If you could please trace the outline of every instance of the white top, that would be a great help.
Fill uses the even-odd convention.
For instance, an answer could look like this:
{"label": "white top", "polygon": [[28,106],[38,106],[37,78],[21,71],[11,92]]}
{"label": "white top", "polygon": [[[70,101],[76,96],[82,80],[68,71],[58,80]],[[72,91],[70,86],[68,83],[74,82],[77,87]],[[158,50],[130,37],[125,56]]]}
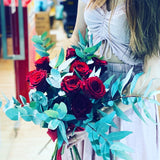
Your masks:
{"label": "white top", "polygon": [[[94,9],[88,8],[86,7],[84,14],[84,18],[87,25],[87,27],[89,31],[89,33],[93,35],[93,43],[94,45],[101,41],[106,45],[101,46],[100,51],[100,55],[105,57],[106,58],[110,58],[110,55],[106,55],[109,53],[112,53],[125,63],[132,65],[136,65],[142,63],[142,59],[134,59],[133,55],[131,55],[131,48],[129,47],[130,39],[130,32],[127,19],[125,8],[125,2],[118,4],[114,10],[113,11],[108,11],[98,7]],[[81,0],[88,4],[89,0],[88,0]],[[110,49],[110,52],[108,52],[108,49]]]}

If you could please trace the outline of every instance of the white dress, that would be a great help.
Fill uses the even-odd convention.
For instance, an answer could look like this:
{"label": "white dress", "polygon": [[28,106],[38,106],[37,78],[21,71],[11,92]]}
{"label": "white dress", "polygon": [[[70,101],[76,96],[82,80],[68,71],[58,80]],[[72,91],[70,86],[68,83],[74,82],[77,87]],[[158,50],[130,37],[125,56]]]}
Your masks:
{"label": "white dress", "polygon": [[[117,57],[124,62],[124,65],[116,64],[117,66],[112,68],[113,70],[108,69],[107,74],[104,74],[103,78],[105,78],[105,75],[111,75],[114,73],[122,74],[126,74],[131,66],[135,66],[135,71],[139,66],[143,65],[143,61],[140,59],[135,60],[131,54],[131,49],[129,48],[129,44],[130,36],[125,9],[125,3],[121,3],[123,4],[118,5],[112,15],[112,17],[110,20],[111,12],[109,11],[105,11],[101,8],[91,9],[86,9],[84,15],[85,21],[87,25],[90,34],[93,34],[93,43],[95,44],[103,40],[105,47],[102,46],[100,50],[100,55],[106,58],[111,57],[105,54],[108,49]],[[134,150],[134,152],[130,154],[133,160],[160,160],[159,154],[160,152],[160,137],[159,118],[157,106],[146,101],[145,103],[152,117],[156,121],[157,125],[152,122],[146,118],[141,108],[139,108],[139,111],[147,122],[147,125],[141,120],[139,118],[135,113],[132,108],[128,109],[125,113],[130,119],[133,122],[128,122],[123,120],[116,117],[114,120],[120,131],[130,131],[134,132],[122,140],[122,142]],[[77,145],[82,160],[102,160],[103,158],[96,155],[92,148],[92,147],[88,138],[79,143]],[[65,150],[64,155],[63,153],[62,159],[67,160],[71,160],[71,158],[69,150]],[[88,0],[82,0],[86,3],[88,3]],[[115,131],[115,129],[111,128],[111,132]],[[134,72],[138,74],[138,70]],[[124,66],[125,64],[127,67],[125,68]],[[115,159],[120,160],[120,158]]]}

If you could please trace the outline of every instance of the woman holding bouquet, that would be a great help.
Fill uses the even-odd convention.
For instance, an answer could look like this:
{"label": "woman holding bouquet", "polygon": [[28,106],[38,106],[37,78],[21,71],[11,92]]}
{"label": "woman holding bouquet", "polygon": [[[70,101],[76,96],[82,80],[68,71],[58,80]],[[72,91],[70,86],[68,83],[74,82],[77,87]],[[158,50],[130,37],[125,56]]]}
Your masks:
{"label": "woman holding bouquet", "polygon": [[[79,0],[77,19],[76,25],[70,41],[75,44],[78,42],[78,31],[79,29],[84,36],[87,27],[90,35],[93,34],[93,44],[96,44],[101,41],[102,43],[99,50],[96,54],[108,62],[107,69],[101,77],[104,81],[109,77],[114,74],[116,79],[121,75],[123,79],[133,66],[133,76],[138,73],[143,71],[145,73],[139,78],[135,89],[133,95],[139,95],[143,94],[149,82],[154,78],[155,78],[152,88],[154,90],[160,87],[160,71],[157,70],[160,66],[159,48],[160,36],[160,0]],[[160,153],[160,131],[158,126],[147,120],[147,124],[140,120],[131,107],[127,108],[120,104],[119,106],[131,120],[133,122],[128,122],[115,117],[115,122],[119,130],[125,130],[134,132],[124,139],[123,143],[132,148],[133,148],[134,152],[130,154],[133,160],[159,160],[158,153]],[[83,132],[70,139],[70,145],[77,144],[82,160],[101,160],[103,158],[96,155],[87,137]],[[149,109],[151,115],[155,122],[159,123],[157,106],[146,101],[146,104]],[[65,160],[71,160],[70,153],[67,149],[62,157]],[[150,70],[150,74],[145,81],[148,70]],[[111,128],[110,132],[117,130],[112,128]],[[140,107],[139,112],[143,114]],[[142,82],[143,84],[143,88],[141,88]],[[105,98],[111,98],[109,96]]]}

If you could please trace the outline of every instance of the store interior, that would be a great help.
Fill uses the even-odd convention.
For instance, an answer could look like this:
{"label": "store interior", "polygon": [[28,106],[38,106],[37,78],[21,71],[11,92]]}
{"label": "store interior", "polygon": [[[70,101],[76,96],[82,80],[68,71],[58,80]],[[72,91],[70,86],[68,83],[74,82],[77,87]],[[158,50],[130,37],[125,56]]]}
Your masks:
{"label": "store interior", "polygon": [[[26,73],[33,68],[34,62],[38,57],[38,55],[35,51],[34,44],[31,40],[33,35],[40,35],[47,31],[48,33],[48,37],[52,40],[50,41],[56,43],[50,51],[50,54],[54,56],[55,52],[58,53],[60,48],[63,46],[63,41],[71,36],[74,28],[76,17],[77,8],[77,4],[78,0],[40,0],[22,1],[22,5],[24,26],[23,25],[24,33],[24,41],[25,59],[21,60],[17,60],[13,58],[15,54],[20,54],[19,47],[18,49],[15,47],[20,46],[19,33],[21,29],[18,25],[19,21],[18,16],[18,1],[15,1],[15,5],[8,3],[10,1],[4,0],[5,25],[5,31],[6,35],[4,35],[4,22],[1,15],[0,32],[0,75],[0,99],[3,105],[0,111],[0,160],[32,160],[39,159],[37,160],[51,159],[52,154],[54,150],[54,143],[50,141],[50,139],[47,133],[47,129],[42,129],[39,125],[35,125],[31,122],[26,122],[20,119],[19,121],[12,121],[7,118],[3,111],[3,106],[7,103],[6,98],[11,99],[12,97],[16,97],[20,94],[27,94],[27,91],[24,91],[26,86],[19,86],[25,79],[24,77]],[[6,47],[3,43],[4,37],[6,37]]]}

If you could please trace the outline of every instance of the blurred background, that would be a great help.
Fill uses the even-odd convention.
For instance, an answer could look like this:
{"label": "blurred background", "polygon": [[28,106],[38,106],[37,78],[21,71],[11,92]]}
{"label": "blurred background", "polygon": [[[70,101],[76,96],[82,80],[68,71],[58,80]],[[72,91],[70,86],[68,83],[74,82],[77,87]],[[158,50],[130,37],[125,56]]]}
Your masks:
{"label": "blurred background", "polygon": [[[26,81],[26,75],[29,71],[34,69],[34,61],[38,58],[38,54],[36,53],[31,39],[33,35],[40,35],[47,30],[48,36],[52,42],[56,42],[55,47],[61,47],[64,40],[70,37],[73,31],[76,19],[77,10],[77,6],[78,0],[1,0],[0,3],[0,100],[2,100],[3,106],[6,104],[6,100],[3,94],[8,98],[11,99],[13,96],[19,99],[19,95],[23,95],[24,97],[28,98],[28,85]],[[27,123],[22,120],[15,122],[8,119],[4,114],[2,109],[0,109],[0,160],[50,160],[54,149],[54,143],[49,141],[50,139],[46,132],[48,131],[35,125],[31,122]],[[51,49],[50,53],[54,55],[54,54]]]}

